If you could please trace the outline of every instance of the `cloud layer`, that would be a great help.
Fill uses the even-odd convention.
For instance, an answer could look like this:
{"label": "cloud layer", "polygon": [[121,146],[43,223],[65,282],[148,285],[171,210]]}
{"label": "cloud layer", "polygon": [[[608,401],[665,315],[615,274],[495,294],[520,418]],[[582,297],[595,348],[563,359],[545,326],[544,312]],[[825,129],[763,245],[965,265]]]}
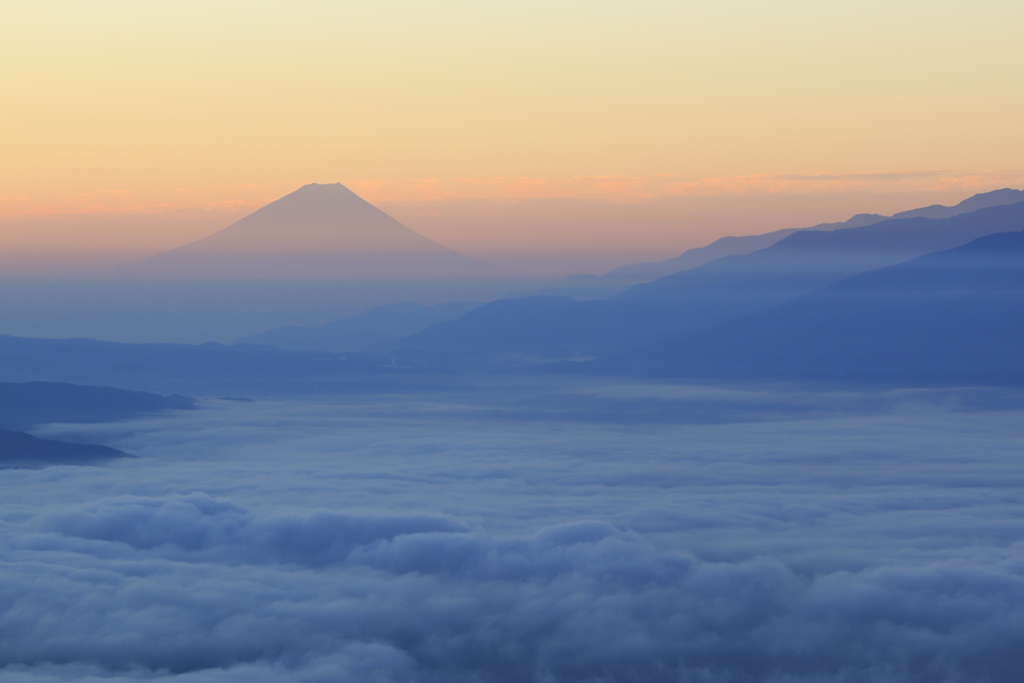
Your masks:
{"label": "cloud layer", "polygon": [[[480,393],[462,402],[403,398],[243,404],[208,402],[200,412],[107,425],[51,426],[41,434],[100,438],[144,457],[109,467],[5,472],[0,516],[0,681],[664,681],[999,681],[1014,677],[1024,636],[1024,513],[1021,413],[1005,393],[909,392],[827,394],[664,386],[606,386],[588,396],[649,409],[652,398],[681,407],[716,397],[722,413],[775,396],[778,405],[761,420],[714,424],[586,420],[578,414],[545,421],[528,414],[496,419],[514,401]],[[816,398],[831,413],[779,415],[780,408]]]}
{"label": "cloud layer", "polygon": [[1017,667],[1024,630],[1024,546],[1014,543],[996,562],[952,561],[806,576],[769,557],[713,564],[684,553],[657,551],[637,537],[596,521],[551,526],[530,537],[497,536],[468,530],[447,519],[421,516],[355,517],[322,512],[301,516],[260,516],[229,502],[195,494],[188,496],[109,499],[33,521],[31,531],[3,529],[2,660],[4,680],[78,679],[91,668],[104,677],[194,680],[353,680],[495,681],[694,680],[751,681],[832,680],[1002,680]]}

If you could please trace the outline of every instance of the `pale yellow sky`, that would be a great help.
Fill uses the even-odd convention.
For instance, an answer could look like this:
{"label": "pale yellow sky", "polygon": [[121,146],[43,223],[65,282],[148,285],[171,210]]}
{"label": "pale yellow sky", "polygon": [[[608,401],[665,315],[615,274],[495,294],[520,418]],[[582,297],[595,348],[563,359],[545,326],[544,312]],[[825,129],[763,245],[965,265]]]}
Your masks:
{"label": "pale yellow sky", "polygon": [[[481,222],[464,202],[484,201],[497,208],[538,200],[648,202],[677,198],[673,227],[591,227],[602,248],[635,240],[640,251],[672,250],[725,229],[728,202],[697,212],[683,196],[752,196],[807,196],[806,205],[790,200],[791,221],[845,219],[848,209],[888,212],[1007,185],[1020,187],[1024,160],[1024,3],[1003,1],[812,2],[808,0],[627,2],[559,0],[504,2],[133,1],[7,1],[0,5],[0,159],[0,217],[51,216],[67,212],[114,213],[204,212],[205,218],[168,230],[107,226],[95,221],[86,241],[95,248],[154,248],[205,230],[308,182],[343,182],[429,236],[465,250],[548,248],[577,239],[576,227],[555,238],[564,207],[528,225],[505,219]],[[7,220],[0,248],[43,247],[58,234]]]}

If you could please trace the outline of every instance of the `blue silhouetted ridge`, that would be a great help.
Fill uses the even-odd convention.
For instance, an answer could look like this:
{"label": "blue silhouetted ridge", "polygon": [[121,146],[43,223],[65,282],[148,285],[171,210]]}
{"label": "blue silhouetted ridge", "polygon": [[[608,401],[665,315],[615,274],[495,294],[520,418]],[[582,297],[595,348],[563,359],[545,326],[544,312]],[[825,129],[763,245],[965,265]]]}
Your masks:
{"label": "blue silhouetted ridge", "polygon": [[873,225],[829,231],[802,231],[791,235],[768,248],[743,256],[728,256],[696,268],[633,287],[608,299],[577,302],[566,298],[536,297],[491,302],[453,321],[436,324],[399,342],[401,347],[439,351],[468,351],[509,355],[537,355],[546,357],[583,358],[611,355],[631,347],[665,341],[770,308],[834,284],[856,274],[896,264],[930,253],[961,246],[981,236],[1024,228],[1024,203],[986,208],[944,219],[905,218],[882,221]]}
{"label": "blue silhouetted ridge", "polygon": [[720,377],[841,380],[959,384],[1024,384],[1024,231],[985,236],[957,248],[923,256],[908,262],[852,276],[836,284],[781,305],[675,340],[589,365],[589,371],[637,373],[652,376]]}

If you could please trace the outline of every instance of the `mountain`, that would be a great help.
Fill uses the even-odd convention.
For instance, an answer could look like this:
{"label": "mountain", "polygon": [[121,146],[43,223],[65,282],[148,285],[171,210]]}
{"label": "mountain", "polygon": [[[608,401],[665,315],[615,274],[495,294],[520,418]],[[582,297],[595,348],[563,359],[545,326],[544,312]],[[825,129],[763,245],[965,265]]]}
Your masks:
{"label": "mountain", "polygon": [[586,364],[588,371],[637,373],[657,376],[730,377],[794,380],[830,380],[1003,385],[1024,383],[1024,231],[987,235],[959,247],[853,276],[826,288],[763,311],[676,340],[611,359]]}
{"label": "mountain", "polygon": [[1024,201],[1024,190],[1016,190],[1008,188],[1001,189],[974,195],[953,206],[933,205],[926,207],[897,213],[890,217],[896,219],[905,218],[950,218],[961,214],[975,211],[980,209],[1017,203]]}
{"label": "mountain", "polygon": [[486,265],[421,236],[339,184],[308,184],[206,238],[151,257],[137,266],[138,274],[171,278],[312,279],[388,279],[455,278],[486,273]]}
{"label": "mountain", "polygon": [[108,422],[166,410],[195,410],[195,400],[180,395],[164,396],[146,392],[130,391],[102,386],[86,386],[55,382],[32,381],[23,383],[0,382],[0,428],[22,429],[34,425],[53,422],[70,422],[81,423]]}
{"label": "mountain", "polygon": [[894,218],[863,227],[826,231],[799,231],[764,249],[745,256],[725,257],[699,268],[677,273],[652,282],[637,285],[614,297],[633,300],[672,299],[681,300],[714,296],[719,298],[730,289],[738,288],[741,298],[753,294],[749,288],[756,286],[758,296],[771,298],[788,297],[796,290],[810,291],[853,274],[901,262],[927,253],[956,247],[984,235],[1021,228],[1024,224],[1024,202],[987,208],[943,219],[927,218]]}
{"label": "mountain", "polygon": [[692,269],[726,256],[745,255],[769,247],[784,238],[800,230],[825,231],[846,228],[867,226],[885,220],[886,216],[875,214],[859,214],[844,222],[825,223],[806,228],[790,228],[757,235],[722,237],[706,246],[690,249],[679,256],[664,261],[634,264],[620,267],[608,272],[603,278],[617,280],[647,281],[666,276],[683,270]]}
{"label": "mountain", "polygon": [[650,327],[658,312],[645,307],[606,300],[577,301],[568,297],[542,295],[498,300],[477,308],[454,320],[436,324],[397,342],[396,348],[448,352],[469,352],[494,354],[528,361],[571,357],[616,348],[632,339],[632,334],[636,329]]}
{"label": "mountain", "polygon": [[95,444],[78,444],[37,438],[29,434],[0,428],[0,469],[15,468],[36,468],[54,465],[95,465],[114,458],[131,458],[136,457],[111,447]]}
{"label": "mountain", "polygon": [[691,249],[674,258],[659,262],[633,264],[614,269],[606,274],[602,279],[644,281],[651,280],[687,269],[691,269],[725,256],[748,254],[768,247],[791,234],[802,230],[821,231],[868,226],[889,219],[916,218],[948,218],[985,208],[1024,202],[1024,191],[1005,188],[989,192],[977,194],[953,206],[934,205],[897,213],[889,217],[876,214],[859,214],[844,222],[820,224],[809,228],[784,229],[763,234],[738,237],[730,236],[721,238],[704,247]]}
{"label": "mountain", "polygon": [[0,468],[35,468],[58,464],[73,465],[94,465],[113,458],[135,457],[116,449],[101,445],[70,443],[38,438],[18,430],[43,423],[62,422],[86,423],[114,421],[172,409],[195,410],[195,400],[180,395],[164,396],[145,392],[127,391],[110,387],[73,385],[60,382],[35,381],[23,383],[0,382]]}
{"label": "mountain", "polygon": [[763,234],[738,237],[731,236],[723,237],[706,246],[688,250],[678,257],[659,262],[646,262],[619,267],[602,276],[588,275],[574,275],[561,279],[550,285],[529,293],[516,292],[504,298],[521,298],[533,295],[566,296],[579,301],[609,298],[633,286],[685,270],[695,268],[722,257],[732,255],[745,255],[770,246],[785,237],[801,230],[832,230],[844,227],[858,227],[875,223],[887,218],[874,214],[859,214],[845,222],[820,224],[809,228],[790,228]]}
{"label": "mountain", "polygon": [[436,323],[457,318],[482,304],[474,302],[451,302],[429,306],[408,302],[374,307],[353,316],[330,322],[318,327],[282,327],[239,339],[238,344],[263,344],[283,349],[313,351],[357,351],[392,343]]}
{"label": "mountain", "polygon": [[891,219],[867,226],[830,231],[800,231],[765,249],[743,256],[731,256],[648,283],[637,285],[609,299],[579,302],[563,297],[532,297],[492,302],[452,321],[436,324],[399,342],[398,347],[438,351],[483,352],[492,354],[544,358],[582,358],[607,355],[631,346],[654,343],[693,332],[770,307],[830,285],[855,274],[905,261],[930,252],[956,247],[984,235],[1024,228],[1024,202],[1014,205],[992,207],[944,219],[916,218]]}

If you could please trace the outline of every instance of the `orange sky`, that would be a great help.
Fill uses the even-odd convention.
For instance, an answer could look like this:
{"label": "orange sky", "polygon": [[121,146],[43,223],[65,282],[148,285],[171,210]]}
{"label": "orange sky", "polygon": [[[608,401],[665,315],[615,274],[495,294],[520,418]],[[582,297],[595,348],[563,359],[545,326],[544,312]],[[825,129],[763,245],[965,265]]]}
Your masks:
{"label": "orange sky", "polygon": [[819,3],[808,0],[627,3],[609,0],[487,3],[397,0],[386,3],[240,1],[153,3],[117,0],[29,2],[13,0],[0,7],[0,81],[4,89],[0,146],[0,252],[41,250],[147,252],[198,238],[306,182],[342,182],[428,236],[467,252],[584,250],[665,256],[724,234],[844,219],[856,211],[891,212],[930,203],[954,203],[977,191],[1024,186],[1024,88],[1024,4],[1012,1]]}

